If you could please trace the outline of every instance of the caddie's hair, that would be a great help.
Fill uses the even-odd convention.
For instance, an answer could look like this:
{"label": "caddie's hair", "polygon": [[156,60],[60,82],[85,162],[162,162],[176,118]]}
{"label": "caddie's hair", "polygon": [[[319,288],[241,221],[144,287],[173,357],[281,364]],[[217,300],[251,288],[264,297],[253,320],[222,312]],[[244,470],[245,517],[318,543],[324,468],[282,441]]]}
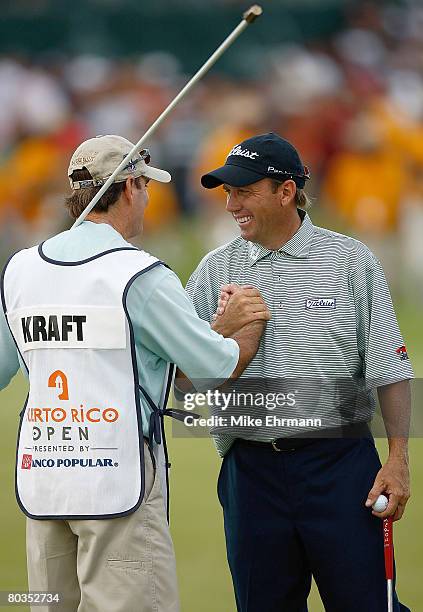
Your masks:
{"label": "caddie's hair", "polygon": [[[65,205],[70,215],[74,219],[78,219],[88,205],[101,188],[101,186],[73,190],[70,196],[65,196]],[[98,212],[107,212],[119,199],[125,187],[126,180],[122,182],[113,183],[107,190],[94,207],[93,211]],[[90,172],[84,167],[83,169],[74,171],[71,176],[73,181],[93,180]],[[135,178],[135,184],[139,189],[141,186],[140,178]]]}
{"label": "caddie's hair", "polygon": [[[294,201],[297,207],[307,211],[312,205],[312,201],[304,189],[301,189],[297,187]],[[280,185],[282,185],[284,181],[278,181],[272,179],[272,189],[273,193],[276,193]]]}

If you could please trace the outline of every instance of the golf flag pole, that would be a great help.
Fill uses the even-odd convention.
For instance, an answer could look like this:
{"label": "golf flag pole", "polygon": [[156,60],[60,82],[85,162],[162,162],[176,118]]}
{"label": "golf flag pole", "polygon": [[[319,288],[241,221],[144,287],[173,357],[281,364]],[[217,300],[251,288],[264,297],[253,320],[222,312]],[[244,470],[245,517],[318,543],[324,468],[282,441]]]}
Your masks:
{"label": "golf flag pole", "polygon": [[383,520],[384,550],[385,570],[387,585],[388,612],[393,612],[393,579],[394,575],[393,550],[393,521],[391,516]]}
{"label": "golf flag pole", "polygon": [[258,5],[252,5],[243,15],[241,22],[223,42],[184,87],[134,146],[108,179],[81,214],[72,227],[72,229],[80,225],[91,211],[112,183],[117,175],[129,162],[135,153],[141,149],[144,142],[148,140],[178,103],[179,103],[198,81],[203,77],[246,28],[258,18],[262,13],[262,8]]}

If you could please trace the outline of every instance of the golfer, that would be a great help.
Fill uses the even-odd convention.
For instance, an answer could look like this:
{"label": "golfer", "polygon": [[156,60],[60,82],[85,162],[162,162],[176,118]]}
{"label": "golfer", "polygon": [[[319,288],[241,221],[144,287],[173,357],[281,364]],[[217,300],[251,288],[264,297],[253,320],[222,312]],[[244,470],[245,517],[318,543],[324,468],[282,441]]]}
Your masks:
{"label": "golfer", "polygon": [[[303,187],[310,176],[294,147],[275,133],[255,136],[233,147],[224,165],[201,177],[204,188],[223,187],[227,200],[226,209],[239,228],[240,237],[206,255],[190,279],[186,288],[200,317],[209,322],[226,311],[242,285],[258,287],[272,314],[255,357],[243,373],[241,382],[261,381],[264,389],[271,387],[273,378],[279,378],[293,397],[279,423],[263,404],[249,406],[248,415],[262,418],[262,425],[256,418],[251,426],[214,429],[215,444],[223,460],[217,489],[223,509],[228,559],[239,612],[305,612],[313,575],[327,612],[383,612],[387,607],[381,516],[402,517],[409,495],[409,479],[407,443],[410,402],[409,380],[413,375],[381,265],[365,245],[354,239],[314,225],[305,210],[308,200]],[[389,437],[389,458],[382,467],[367,424],[373,417],[372,391],[376,387]],[[389,505],[384,513],[372,513],[371,506],[381,492],[389,496]],[[307,418],[293,419],[295,415],[319,417],[313,431],[307,431]],[[395,610],[407,610],[395,597]]]}
{"label": "golfer", "polygon": [[[240,293],[234,337],[226,339],[198,317],[177,277],[161,261],[126,242],[141,233],[150,180],[168,182],[171,175],[149,165],[149,152],[143,149],[126,166],[80,227],[60,234],[38,246],[12,256],[1,277],[2,312],[0,318],[0,390],[7,385],[20,366],[30,379],[29,397],[21,414],[16,465],[16,492],[19,505],[26,516],[29,590],[59,593],[60,603],[33,608],[45,612],[173,612],[179,610],[174,553],[167,520],[167,456],[164,448],[162,422],[174,363],[192,380],[237,377],[255,354],[269,313],[257,290]],[[71,158],[68,174],[72,191],[65,204],[75,220],[134,145],[120,136],[101,136],[82,143]],[[226,324],[232,323],[229,308]]]}

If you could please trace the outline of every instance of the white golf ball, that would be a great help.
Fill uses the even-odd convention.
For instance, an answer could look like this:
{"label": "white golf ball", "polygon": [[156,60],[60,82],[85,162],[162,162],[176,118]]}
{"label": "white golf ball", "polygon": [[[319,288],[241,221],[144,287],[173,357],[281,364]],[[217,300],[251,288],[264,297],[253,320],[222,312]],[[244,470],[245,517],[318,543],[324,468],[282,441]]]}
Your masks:
{"label": "white golf ball", "polygon": [[382,512],[387,509],[388,504],[388,500],[386,496],[384,495],[379,495],[379,496],[376,501],[372,506],[373,510],[377,512]]}

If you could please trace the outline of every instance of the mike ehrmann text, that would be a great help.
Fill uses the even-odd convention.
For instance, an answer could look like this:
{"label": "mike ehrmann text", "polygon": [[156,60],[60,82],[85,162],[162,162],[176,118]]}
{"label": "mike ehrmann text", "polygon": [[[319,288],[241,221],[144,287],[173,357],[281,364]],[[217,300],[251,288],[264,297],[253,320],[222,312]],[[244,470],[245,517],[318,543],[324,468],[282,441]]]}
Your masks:
{"label": "mike ehrmann text", "polygon": [[195,417],[192,415],[187,415],[184,419],[184,424],[188,427],[217,427],[221,428],[226,427],[277,427],[322,428],[322,421],[318,418],[283,418],[272,415],[268,415],[264,418],[258,417],[252,417],[247,415],[235,416],[233,415],[229,417],[225,416]]}

